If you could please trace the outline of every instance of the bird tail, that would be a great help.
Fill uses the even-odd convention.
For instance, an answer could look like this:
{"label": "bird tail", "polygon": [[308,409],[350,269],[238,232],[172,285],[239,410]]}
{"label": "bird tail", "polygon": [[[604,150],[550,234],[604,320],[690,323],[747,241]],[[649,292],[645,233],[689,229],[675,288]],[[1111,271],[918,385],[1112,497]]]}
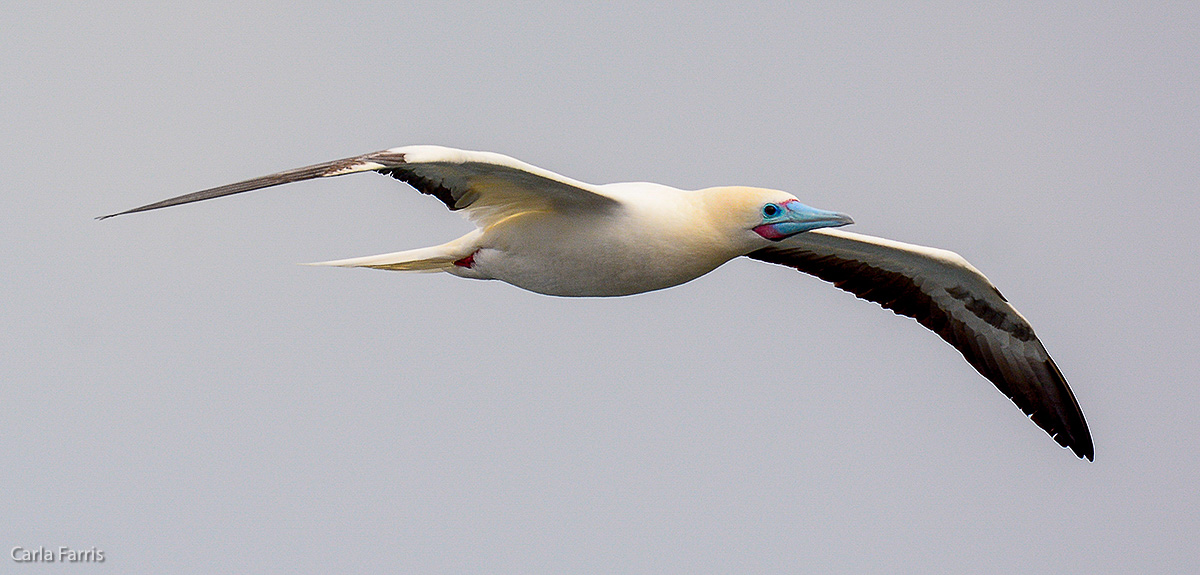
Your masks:
{"label": "bird tail", "polygon": [[472,255],[477,248],[474,241],[479,232],[474,232],[456,240],[442,245],[377,255],[302,264],[303,265],[347,267],[363,267],[394,271],[433,272],[452,270],[457,263]]}

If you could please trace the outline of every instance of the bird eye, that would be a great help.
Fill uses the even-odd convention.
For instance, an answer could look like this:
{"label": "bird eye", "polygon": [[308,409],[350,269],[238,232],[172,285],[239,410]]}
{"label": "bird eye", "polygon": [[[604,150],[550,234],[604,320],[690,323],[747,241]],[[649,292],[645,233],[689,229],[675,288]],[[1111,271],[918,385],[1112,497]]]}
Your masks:
{"label": "bird eye", "polygon": [[764,216],[769,217],[773,217],[779,214],[781,210],[779,206],[773,203],[769,203],[762,208],[762,212]]}

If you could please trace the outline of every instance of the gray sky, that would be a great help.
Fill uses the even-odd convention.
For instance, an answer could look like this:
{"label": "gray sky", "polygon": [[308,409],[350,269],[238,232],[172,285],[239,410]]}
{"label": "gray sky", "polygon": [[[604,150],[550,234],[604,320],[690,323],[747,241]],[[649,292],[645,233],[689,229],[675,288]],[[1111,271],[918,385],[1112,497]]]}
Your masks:
{"label": "gray sky", "polygon": [[[3,572],[213,573],[217,572],[606,573],[789,572],[870,573],[1179,573],[1200,571],[1200,413],[1197,282],[1200,235],[1200,11],[1194,3],[1087,3],[1017,7],[867,4],[518,4],[92,3],[28,2],[0,14],[0,163],[7,183],[1,196],[0,400],[0,547],[102,549],[104,566],[10,565]],[[1073,387],[1095,438],[1095,464],[1060,448],[936,336],[912,322],[785,268],[738,260],[686,286],[624,299],[577,300],[542,297],[497,282],[294,265],[442,243],[469,229],[468,223],[399,183],[373,174],[319,181],[102,222],[90,218],[233,180],[388,147],[425,143],[501,152],[587,182],[654,181],[686,188],[736,183],[786,189],[812,205],[853,214],[856,231],[956,250],[988,274],[1032,323]]]}

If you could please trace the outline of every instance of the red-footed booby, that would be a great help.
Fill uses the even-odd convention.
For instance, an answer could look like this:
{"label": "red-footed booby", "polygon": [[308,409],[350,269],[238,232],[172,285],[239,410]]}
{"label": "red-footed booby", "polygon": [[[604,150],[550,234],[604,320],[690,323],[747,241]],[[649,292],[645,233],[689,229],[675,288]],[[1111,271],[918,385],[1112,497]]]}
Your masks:
{"label": "red-footed booby", "polygon": [[304,180],[370,171],[392,176],[464,213],[478,229],[440,246],[313,264],[404,271],[443,271],[465,278],[496,279],[542,294],[579,297],[623,296],[667,288],[690,281],[739,256],[790,266],[921,323],[960,351],[966,360],[1052,437],[1080,457],[1093,460],[1094,448],[1084,417],[1066,381],[1029,324],[984,275],[956,253],[833,229],[853,222],[847,215],[808,207],[788,192],[750,187],[719,187],[688,191],[651,183],[586,184],[496,153],[468,151],[435,146],[405,146],[300,168],[179,196],[98,219],[194,202]]}

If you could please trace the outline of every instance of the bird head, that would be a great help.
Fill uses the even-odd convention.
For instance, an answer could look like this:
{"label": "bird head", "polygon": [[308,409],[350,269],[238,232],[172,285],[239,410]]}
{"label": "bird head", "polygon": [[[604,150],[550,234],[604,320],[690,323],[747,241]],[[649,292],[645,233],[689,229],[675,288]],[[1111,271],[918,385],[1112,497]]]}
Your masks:
{"label": "bird head", "polygon": [[754,233],[761,238],[773,241],[778,241],[808,231],[821,228],[843,226],[854,222],[845,214],[814,208],[801,203],[795,196],[782,191],[758,188],[737,187],[707,189],[711,193],[710,207],[727,226]]}

